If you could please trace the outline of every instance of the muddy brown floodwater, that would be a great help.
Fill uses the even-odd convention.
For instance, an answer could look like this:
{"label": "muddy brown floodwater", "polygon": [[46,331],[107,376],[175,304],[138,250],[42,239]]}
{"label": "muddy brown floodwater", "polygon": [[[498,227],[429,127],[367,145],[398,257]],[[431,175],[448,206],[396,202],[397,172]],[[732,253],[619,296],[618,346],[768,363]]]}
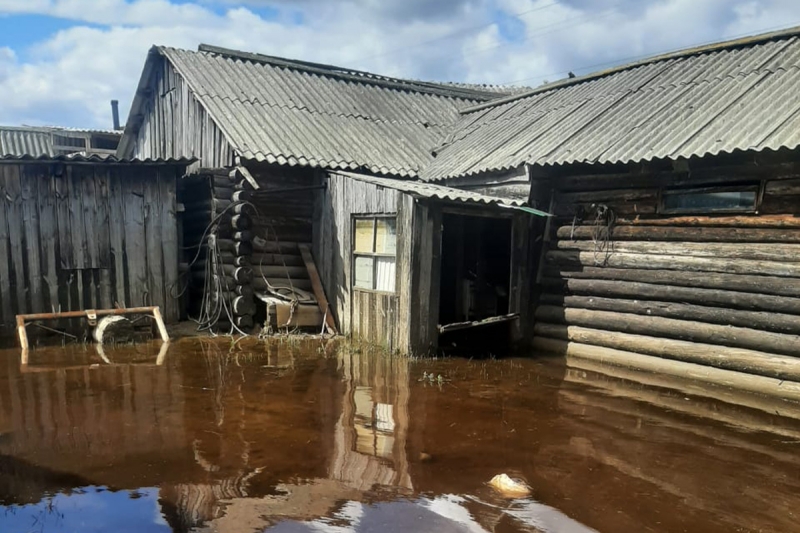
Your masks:
{"label": "muddy brown floodwater", "polygon": [[[800,410],[791,404],[660,379],[655,376],[550,359],[467,360],[463,359],[414,360],[369,353],[341,343],[267,343],[184,339],[159,355],[159,344],[110,349],[101,357],[93,346],[35,350],[22,368],[17,350],[0,350],[0,532],[24,532],[361,532],[439,531],[446,532],[737,532],[800,532]],[[512,500],[497,495],[486,483],[499,472],[523,479],[532,487],[531,497]]]}

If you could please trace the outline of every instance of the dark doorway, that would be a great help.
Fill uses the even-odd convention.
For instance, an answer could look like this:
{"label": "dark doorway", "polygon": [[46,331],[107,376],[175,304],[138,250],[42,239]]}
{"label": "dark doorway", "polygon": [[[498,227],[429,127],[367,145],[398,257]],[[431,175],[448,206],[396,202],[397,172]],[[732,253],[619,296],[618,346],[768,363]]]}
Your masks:
{"label": "dark doorway", "polygon": [[478,321],[508,314],[511,264],[511,241],[512,227],[510,219],[444,213],[443,218],[442,241],[440,312],[439,325]]}

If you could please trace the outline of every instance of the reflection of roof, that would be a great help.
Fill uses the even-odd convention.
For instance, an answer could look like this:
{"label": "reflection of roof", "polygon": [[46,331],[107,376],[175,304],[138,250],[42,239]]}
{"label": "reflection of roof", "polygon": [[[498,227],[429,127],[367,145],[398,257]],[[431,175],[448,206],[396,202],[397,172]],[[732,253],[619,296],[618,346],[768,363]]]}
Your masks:
{"label": "reflection of roof", "polygon": [[[496,89],[405,80],[321,64],[279,58],[201,45],[198,52],[162,47],[155,47],[149,56],[142,82],[153,69],[155,61],[162,56],[169,61],[213,120],[237,155],[245,159],[281,164],[340,169],[366,169],[375,173],[405,176],[415,175],[431,159],[430,148],[440,142],[448,127],[459,118],[459,109],[502,96]],[[129,154],[137,126],[134,119],[144,112],[148,97],[140,83],[140,92],[134,100],[120,153]]]}
{"label": "reflection of roof", "polygon": [[[21,156],[25,155],[34,156],[63,154],[72,152],[103,153],[113,153],[122,132],[114,131],[66,128],[51,126],[42,127],[20,126],[0,126],[0,156],[12,155]],[[106,141],[102,147],[93,146],[92,141],[93,136],[102,138]]]}
{"label": "reflection of roof", "polygon": [[582,77],[565,80],[521,94],[498,99],[469,109],[437,151],[440,155],[421,173],[424,180],[435,180],[514,168],[523,164],[552,165],[579,163],[620,163],[683,158],[747,150],[796,148],[800,142],[800,27],[785,31],[681,51]]}

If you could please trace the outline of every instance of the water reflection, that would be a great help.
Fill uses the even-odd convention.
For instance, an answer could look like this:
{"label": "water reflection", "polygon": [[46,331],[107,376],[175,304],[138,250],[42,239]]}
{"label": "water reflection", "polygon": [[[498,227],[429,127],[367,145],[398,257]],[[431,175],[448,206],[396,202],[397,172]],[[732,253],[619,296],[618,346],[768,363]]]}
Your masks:
{"label": "water reflection", "polygon": [[[18,352],[0,352],[0,501],[0,531],[276,531],[450,531],[454,532],[531,531],[792,531],[795,527],[794,510],[800,502],[800,465],[796,451],[800,438],[800,411],[792,404],[672,382],[654,375],[643,376],[570,362],[433,360],[422,361],[376,356],[333,344],[266,344],[192,340],[180,342],[160,353],[161,344],[115,348],[100,354],[92,347],[32,351],[27,365],[21,365]],[[533,487],[533,498],[509,501],[496,494],[485,482],[501,472],[522,477]],[[443,375],[441,382],[420,379],[423,374]]]}

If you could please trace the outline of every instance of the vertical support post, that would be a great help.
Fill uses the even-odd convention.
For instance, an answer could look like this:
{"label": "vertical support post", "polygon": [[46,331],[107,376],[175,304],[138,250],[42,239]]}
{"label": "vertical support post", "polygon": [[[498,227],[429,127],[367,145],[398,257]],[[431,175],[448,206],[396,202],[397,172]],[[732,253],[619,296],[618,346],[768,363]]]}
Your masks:
{"label": "vertical support post", "polygon": [[17,315],[16,319],[18,334],[20,345],[23,351],[27,351],[29,349],[29,345],[27,336],[25,320],[21,315]]}
{"label": "vertical support post", "polygon": [[159,307],[154,307],[152,311],[155,320],[160,334],[161,340],[165,343],[169,343],[170,339],[165,325]]}

